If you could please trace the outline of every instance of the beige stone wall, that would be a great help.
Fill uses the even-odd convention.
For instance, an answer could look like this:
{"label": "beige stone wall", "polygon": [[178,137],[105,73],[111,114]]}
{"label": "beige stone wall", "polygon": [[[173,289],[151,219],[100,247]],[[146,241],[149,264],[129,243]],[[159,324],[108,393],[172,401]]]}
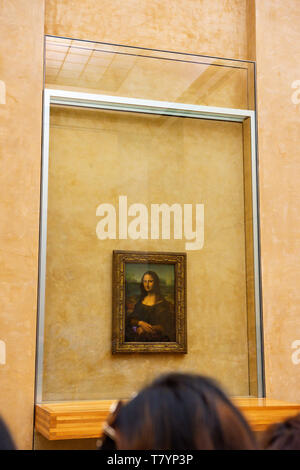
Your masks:
{"label": "beige stone wall", "polygon": [[300,15],[299,2],[295,0],[256,1],[257,53],[259,161],[260,179],[261,243],[264,322],[265,363],[266,371],[266,391],[268,397],[300,402],[300,365],[292,363],[292,343],[296,340],[300,340],[300,266],[299,261],[300,239],[300,195],[299,191],[300,171],[299,146],[300,120],[300,103],[292,102],[292,96],[297,90],[291,86],[296,80],[300,80],[299,64],[300,60],[299,44],[300,40]]}
{"label": "beige stone wall", "polygon": [[0,338],[6,345],[6,364],[0,364],[1,384],[0,412],[8,424],[20,449],[31,448],[32,440],[35,365],[35,346],[38,262],[39,201],[40,185],[42,90],[43,71],[42,67],[44,15],[42,0],[6,0],[1,2],[0,23],[0,49],[1,59],[0,78],[6,85],[6,101],[0,105],[0,147],[1,151],[0,166],[0,189],[1,193],[0,212]]}
{"label": "beige stone wall", "polygon": [[99,41],[175,51],[195,53],[220,57],[247,59],[247,0],[171,0],[125,0],[82,0],[78,2],[73,1],[70,7],[70,0],[46,0],[46,7],[45,30],[46,34]]}

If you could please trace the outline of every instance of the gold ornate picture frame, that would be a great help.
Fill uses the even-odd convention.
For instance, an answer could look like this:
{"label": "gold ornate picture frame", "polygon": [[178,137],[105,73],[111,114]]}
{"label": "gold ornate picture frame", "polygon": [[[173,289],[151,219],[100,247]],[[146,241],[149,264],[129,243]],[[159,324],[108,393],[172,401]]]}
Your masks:
{"label": "gold ornate picture frame", "polygon": [[112,329],[112,353],[187,353],[186,282],[186,253],[122,251],[113,251],[113,279],[112,318],[113,322]]}

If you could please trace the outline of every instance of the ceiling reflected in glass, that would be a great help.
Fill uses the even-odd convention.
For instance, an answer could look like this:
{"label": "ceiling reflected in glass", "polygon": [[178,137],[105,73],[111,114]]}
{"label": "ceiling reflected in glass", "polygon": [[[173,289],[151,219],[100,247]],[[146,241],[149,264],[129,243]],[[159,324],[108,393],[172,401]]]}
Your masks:
{"label": "ceiling reflected in glass", "polygon": [[115,96],[193,104],[240,109],[254,109],[254,63],[252,62],[164,51],[64,38],[45,36],[45,83],[48,88],[59,88]]}

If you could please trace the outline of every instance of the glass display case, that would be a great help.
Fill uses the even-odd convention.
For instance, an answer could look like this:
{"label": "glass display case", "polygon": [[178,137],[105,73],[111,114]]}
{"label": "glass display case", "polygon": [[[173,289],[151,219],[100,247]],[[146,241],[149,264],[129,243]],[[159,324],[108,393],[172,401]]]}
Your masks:
{"label": "glass display case", "polygon": [[[250,62],[53,37],[45,38],[45,88],[44,99],[39,296],[37,402],[127,398],[160,373],[176,370],[214,376],[230,395],[263,396],[262,340],[256,157],[255,64]],[[183,355],[164,352],[112,354],[112,327],[114,286],[112,280],[114,250],[133,252],[186,253],[186,319],[187,349]],[[140,274],[129,279],[136,288],[130,298],[133,304],[137,302]],[[160,282],[167,293],[167,279]]]}

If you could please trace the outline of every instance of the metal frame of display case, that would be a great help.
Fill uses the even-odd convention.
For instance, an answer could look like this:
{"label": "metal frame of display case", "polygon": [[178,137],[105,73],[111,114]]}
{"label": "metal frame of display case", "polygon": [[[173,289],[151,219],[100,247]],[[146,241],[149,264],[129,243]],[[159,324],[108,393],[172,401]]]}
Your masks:
{"label": "metal frame of display case", "polygon": [[227,121],[243,123],[246,119],[250,119],[251,141],[252,203],[253,233],[255,305],[256,331],[257,387],[258,397],[262,397],[264,392],[263,352],[262,335],[262,309],[260,271],[259,225],[258,212],[257,150],[256,121],[256,111],[245,109],[237,109],[196,105],[162,101],[139,99],[88,93],[58,89],[46,89],[44,91],[43,114],[43,126],[41,204],[40,231],[39,274],[38,317],[37,346],[36,399],[36,403],[42,403],[43,362],[44,344],[44,328],[46,265],[47,231],[48,185],[49,141],[50,119],[50,105],[58,105],[130,112],[143,113],[182,117],[189,117],[210,120]]}

